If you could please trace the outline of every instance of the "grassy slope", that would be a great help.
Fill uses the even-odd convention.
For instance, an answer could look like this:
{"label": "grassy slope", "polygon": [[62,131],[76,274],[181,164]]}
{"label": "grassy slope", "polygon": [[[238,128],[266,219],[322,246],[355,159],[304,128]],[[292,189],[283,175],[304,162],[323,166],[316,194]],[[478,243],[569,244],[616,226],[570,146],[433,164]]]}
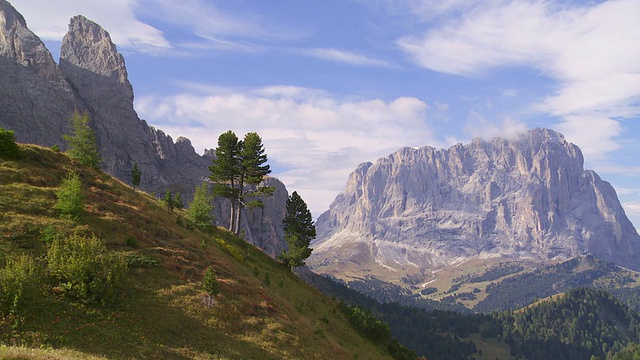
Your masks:
{"label": "grassy slope", "polygon": [[[112,308],[92,307],[70,302],[51,292],[34,305],[23,319],[8,317],[0,320],[0,345],[0,358],[37,359],[89,355],[110,358],[258,359],[389,358],[380,348],[359,336],[339,312],[335,302],[323,296],[256,248],[218,228],[212,236],[189,230],[177,225],[178,213],[170,213],[148,194],[137,192],[101,172],[79,168],[85,188],[85,213],[78,223],[58,217],[52,209],[57,188],[68,172],[76,167],[65,155],[37,146],[22,146],[26,158],[18,162],[0,161],[0,267],[8,258],[22,254],[40,258],[46,251],[47,228],[63,233],[78,232],[95,235],[102,239],[110,250],[150,256],[159,261],[160,266],[133,269],[122,303]],[[205,269],[210,265],[215,268],[221,288],[216,304],[209,309],[201,303],[204,295],[200,281]],[[53,348],[48,351],[30,350],[37,347]],[[139,247],[128,247],[133,238]]]}

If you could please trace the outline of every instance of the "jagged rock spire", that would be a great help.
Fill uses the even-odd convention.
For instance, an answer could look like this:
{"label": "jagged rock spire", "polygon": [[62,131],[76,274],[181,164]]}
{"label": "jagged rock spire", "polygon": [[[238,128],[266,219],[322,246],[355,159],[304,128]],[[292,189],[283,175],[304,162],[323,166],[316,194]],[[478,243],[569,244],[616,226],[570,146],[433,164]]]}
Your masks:
{"label": "jagged rock spire", "polygon": [[101,82],[113,82],[121,84],[128,98],[133,99],[133,91],[128,79],[124,58],[117,50],[116,46],[112,41],[109,33],[96,23],[81,15],[71,18],[68,31],[62,42],[60,54],[60,63],[64,72],[73,83],[84,79],[87,72],[101,77]]}
{"label": "jagged rock spire", "polygon": [[22,15],[8,2],[4,0],[0,0],[0,57],[11,59],[24,66],[32,69],[39,75],[49,79],[58,79],[60,74],[57,66],[53,59],[51,54],[42,41],[32,32],[27,27],[26,22]]}

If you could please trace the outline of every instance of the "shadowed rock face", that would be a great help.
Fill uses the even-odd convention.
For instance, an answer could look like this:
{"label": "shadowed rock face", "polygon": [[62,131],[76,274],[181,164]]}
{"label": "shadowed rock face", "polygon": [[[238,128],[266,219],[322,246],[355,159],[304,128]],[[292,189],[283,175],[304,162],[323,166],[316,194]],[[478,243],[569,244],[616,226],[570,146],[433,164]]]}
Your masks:
{"label": "shadowed rock face", "polygon": [[592,171],[583,169],[583,155],[578,147],[566,141],[561,134],[545,129],[534,129],[514,140],[496,139],[487,142],[477,139],[466,145],[458,144],[447,150],[437,150],[431,147],[402,149],[376,162],[362,164],[350,175],[346,189],[317,221],[318,237],[312,245],[314,252],[308,263],[319,272],[329,272],[343,263],[377,264],[392,271],[403,268],[434,269],[480,256],[532,257],[542,259],[562,259],[588,253],[636,270],[640,268],[640,238],[625,214],[612,187]]}
{"label": "shadowed rock face", "polygon": [[[203,156],[197,154],[187,138],[178,138],[175,143],[171,137],[140,119],[133,107],[133,89],[128,79],[125,61],[110,38],[109,33],[92,21],[82,16],[76,16],[71,19],[68,32],[63,39],[60,54],[60,65],[55,63],[49,51],[38,37],[29,30],[23,17],[6,0],[0,0],[0,91],[0,127],[13,130],[19,142],[51,146],[57,143],[63,150],[67,148],[62,136],[69,132],[68,120],[75,110],[89,114],[103,158],[102,169],[129,184],[132,166],[137,162],[142,173],[140,188],[148,192],[163,193],[168,189],[182,194],[184,199],[190,199],[196,185],[207,179],[212,158],[210,150]],[[287,196],[285,186],[276,179],[269,179],[279,190],[276,195],[260,213],[262,227],[257,227],[252,221],[256,211],[247,211],[244,219],[246,239],[257,244],[272,255],[283,248],[282,213]],[[224,202],[216,199],[216,208],[224,207]],[[222,216],[218,222],[224,225]]]}

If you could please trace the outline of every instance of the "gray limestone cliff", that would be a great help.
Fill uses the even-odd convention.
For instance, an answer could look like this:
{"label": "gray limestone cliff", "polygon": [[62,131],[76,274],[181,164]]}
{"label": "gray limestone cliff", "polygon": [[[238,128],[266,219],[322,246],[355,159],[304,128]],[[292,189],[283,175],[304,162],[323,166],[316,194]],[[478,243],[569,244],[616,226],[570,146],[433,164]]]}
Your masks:
{"label": "gray limestone cliff", "polygon": [[584,254],[590,254],[636,270],[640,269],[640,238],[625,214],[611,185],[601,179],[595,172],[583,169],[583,155],[578,147],[566,141],[561,134],[545,129],[533,129],[516,140],[496,139],[485,141],[478,139],[467,145],[458,144],[447,150],[437,150],[431,147],[404,148],[376,162],[361,164],[350,176],[345,190],[317,220],[318,237],[312,245],[314,252],[308,263],[322,273],[350,263],[365,267],[374,263],[391,271],[411,268],[418,269],[436,269],[473,258],[502,256],[519,258],[562,259]]}
{"label": "gray limestone cliff", "polygon": [[77,100],[71,87],[61,73],[51,54],[42,41],[28,29],[24,18],[5,0],[0,1],[0,127],[15,129],[17,141],[35,143],[50,146],[60,142],[64,133],[68,131],[67,117],[77,106]]}
{"label": "gray limestone cliff", "polygon": [[[182,194],[184,199],[190,199],[196,185],[206,181],[210,173],[208,169],[212,159],[212,152],[208,151],[202,156],[196,153],[188,138],[179,137],[175,142],[170,136],[141,120],[133,107],[134,90],[128,78],[124,57],[119,53],[108,32],[94,22],[82,16],[75,16],[70,21],[69,30],[62,41],[59,66],[54,60],[42,41],[28,29],[25,19],[5,0],[0,0],[0,90],[0,127],[13,130],[19,142],[51,146],[57,143],[63,150],[67,147],[62,136],[69,132],[69,119],[75,110],[89,115],[103,159],[102,169],[129,184],[133,164],[137,162],[142,173],[141,189],[160,194],[168,189]],[[246,238],[273,255],[282,248],[281,211],[286,201],[286,188],[276,179],[268,179],[280,190],[261,212],[261,228],[254,226],[255,210],[248,212],[244,218]],[[224,207],[224,201],[216,200],[216,208]],[[219,217],[218,222],[224,225],[224,217]]]}

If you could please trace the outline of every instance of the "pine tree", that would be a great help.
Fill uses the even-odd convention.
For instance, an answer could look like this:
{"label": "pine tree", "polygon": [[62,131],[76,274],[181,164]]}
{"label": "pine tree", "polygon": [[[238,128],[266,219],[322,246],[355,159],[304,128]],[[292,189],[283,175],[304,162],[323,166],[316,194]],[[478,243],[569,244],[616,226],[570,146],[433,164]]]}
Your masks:
{"label": "pine tree", "polygon": [[59,190],[56,192],[57,201],[53,208],[64,216],[66,216],[74,220],[77,220],[81,214],[83,209],[82,182],[80,176],[74,171],[69,174],[67,178],[63,180]]}
{"label": "pine tree", "polygon": [[164,195],[163,197],[163,201],[168,211],[173,212],[174,206],[174,201],[172,193],[170,190],[167,190]]}
{"label": "pine tree", "polygon": [[197,228],[203,231],[209,231],[213,226],[213,222],[214,218],[212,212],[213,211],[212,198],[208,191],[207,184],[204,183],[196,187],[194,197],[186,211],[188,220]]}
{"label": "pine tree", "polygon": [[203,288],[210,296],[214,296],[218,294],[220,290],[220,287],[217,281],[215,270],[210,266],[209,266],[206,271],[202,281]]}
{"label": "pine tree", "polygon": [[184,207],[184,205],[181,198],[181,194],[180,193],[176,193],[175,198],[174,196],[173,203],[174,207],[178,210],[182,210]]}
{"label": "pine tree", "polygon": [[311,254],[313,250],[309,248],[310,242],[316,237],[316,231],[311,214],[302,198],[294,191],[288,199],[286,203],[286,215],[283,220],[285,237],[288,247],[278,258],[292,268],[305,265],[305,261]]}
{"label": "pine tree", "polygon": [[[263,202],[257,197],[262,196],[269,196],[273,194],[274,188],[269,186],[259,186],[265,176],[271,172],[270,167],[267,163],[267,156],[260,136],[255,132],[250,132],[245,135],[244,139],[241,143],[240,156],[241,173],[239,187],[239,205],[236,211],[236,227],[235,231],[236,235],[240,235],[240,225],[242,210],[245,207],[263,207]],[[252,186],[249,189],[245,188],[244,184]]]}
{"label": "pine tree", "polygon": [[102,161],[99,152],[96,142],[96,138],[94,130],[89,125],[90,120],[88,114],[86,113],[82,115],[76,110],[70,119],[72,130],[71,134],[64,135],[65,141],[69,144],[68,156],[86,166],[97,169]]}
{"label": "pine tree", "polygon": [[[256,197],[272,195],[274,187],[258,186],[265,176],[270,173],[269,165],[266,165],[267,157],[260,136],[254,132],[246,134],[243,142],[230,130],[220,135],[216,152],[216,157],[209,168],[211,172],[210,178],[214,183],[214,195],[229,199],[231,203],[231,209],[229,230],[239,236],[242,208],[262,206],[262,202]],[[249,188],[244,185],[251,185]]]}
{"label": "pine tree", "polygon": [[136,188],[137,187],[138,187],[141,181],[141,171],[139,170],[137,162],[136,162],[131,172],[131,180],[133,187],[134,193]]}
{"label": "pine tree", "polygon": [[236,208],[238,200],[238,191],[235,184],[239,181],[240,166],[239,161],[239,153],[240,145],[237,136],[230,130],[218,136],[218,146],[215,151],[217,156],[212,160],[212,164],[208,169],[212,172],[210,177],[214,184],[214,195],[229,199],[231,206],[230,221],[229,230],[233,232],[235,229],[236,215]]}
{"label": "pine tree", "polygon": [[4,129],[0,127],[0,159],[12,160],[16,160],[20,159],[22,154],[19,147],[16,142],[15,137],[14,131]]}

